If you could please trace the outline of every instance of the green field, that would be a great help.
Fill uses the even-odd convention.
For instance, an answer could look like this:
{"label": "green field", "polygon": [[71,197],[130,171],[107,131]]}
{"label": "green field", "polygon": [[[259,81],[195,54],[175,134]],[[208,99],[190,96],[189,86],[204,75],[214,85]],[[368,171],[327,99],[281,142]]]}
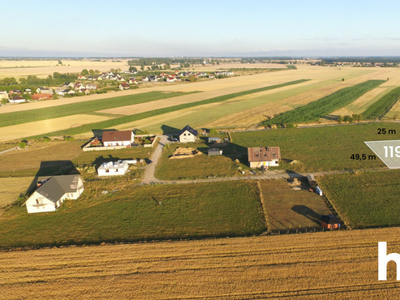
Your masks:
{"label": "green field", "polygon": [[384,95],[381,99],[374,103],[363,112],[362,115],[364,119],[382,119],[382,118],[397,102],[400,98],[400,87],[399,87],[392,90],[388,93]]}
{"label": "green field", "polygon": [[[400,134],[400,124],[396,123],[359,123],[361,124],[344,125],[296,129],[287,129],[269,130],[249,132],[237,132],[231,134],[233,144],[246,148],[260,146],[280,146],[282,159],[280,168],[285,169],[290,169],[301,172],[362,169],[381,167],[386,167],[378,158],[375,160],[365,160],[359,161],[350,159],[352,154],[362,154],[371,155],[375,154],[364,144],[364,141],[383,140],[395,139],[393,135],[378,135],[378,128],[390,128],[396,130],[397,134]],[[301,163],[293,166],[287,163],[295,159]]]}
{"label": "green field", "polygon": [[[27,214],[26,208],[16,205],[4,212],[0,219],[0,247],[37,246],[73,244],[86,244],[106,242],[137,241],[161,239],[198,238],[204,237],[239,236],[259,234],[265,230],[265,221],[256,184],[251,182],[237,181],[233,182],[181,185],[136,186],[132,183],[121,183],[120,179],[114,179],[86,182],[84,192],[78,201],[66,201],[57,212],[38,214]],[[118,191],[104,195],[103,190]]]}
{"label": "green field", "polygon": [[333,205],[346,225],[354,228],[358,228],[388,226],[400,226],[400,210],[399,206],[400,184],[400,170],[391,170],[383,172],[361,172],[357,174],[345,174],[324,176],[317,180],[327,197]]}
{"label": "green field", "polygon": [[367,92],[375,88],[386,81],[381,80],[371,80],[349,87],[340,90],[332,94],[310,103],[306,105],[284,113],[270,120],[267,120],[262,123],[265,125],[295,123],[301,123],[314,122],[336,110],[349,104]]}

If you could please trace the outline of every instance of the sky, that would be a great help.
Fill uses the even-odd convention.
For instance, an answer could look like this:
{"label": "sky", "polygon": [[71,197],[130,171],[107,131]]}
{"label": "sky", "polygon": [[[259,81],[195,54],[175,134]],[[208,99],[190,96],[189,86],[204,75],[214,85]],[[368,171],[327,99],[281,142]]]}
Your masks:
{"label": "sky", "polygon": [[103,56],[116,57],[238,57],[265,56],[400,56],[400,1],[341,0],[303,1],[282,0],[246,1],[226,0],[179,1],[169,0],[138,1],[132,0],[104,1],[13,0],[1,4],[0,35],[0,56],[25,57],[99,57]]}

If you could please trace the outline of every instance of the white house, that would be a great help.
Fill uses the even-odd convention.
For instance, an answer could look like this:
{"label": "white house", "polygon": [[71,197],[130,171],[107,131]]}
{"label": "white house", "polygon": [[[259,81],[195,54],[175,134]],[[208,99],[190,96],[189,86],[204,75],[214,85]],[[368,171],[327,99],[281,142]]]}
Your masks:
{"label": "white house", "polygon": [[124,175],[128,169],[129,168],[129,164],[134,163],[136,163],[136,160],[119,160],[115,162],[105,162],[98,168],[97,173],[98,171],[98,176],[107,176]]}
{"label": "white house", "polygon": [[198,132],[192,128],[188,125],[187,125],[180,131],[179,136],[179,141],[182,143],[191,142],[195,142],[197,138]]}
{"label": "white house", "polygon": [[19,96],[16,96],[11,98],[10,97],[9,102],[15,104],[22,103],[26,102],[26,99]]}
{"label": "white house", "polygon": [[9,99],[9,97],[7,91],[0,91],[0,99]]}
{"label": "white house", "polygon": [[29,198],[25,203],[26,204],[27,212],[30,213],[49,212],[54,211],[58,208],[65,199],[69,199],[74,200],[78,199],[82,193],[84,189],[83,180],[80,175],[64,175],[60,176],[56,176],[52,177],[44,182]]}
{"label": "white house", "polygon": [[53,90],[49,88],[44,87],[40,87],[38,88],[37,88],[36,92],[39,93],[45,93],[53,95],[51,94],[53,94]]}
{"label": "white house", "polygon": [[130,146],[134,141],[134,133],[131,131],[104,131],[102,137],[102,142],[104,147],[115,146]]}
{"label": "white house", "polygon": [[278,147],[263,147],[259,146],[261,147],[256,147],[248,148],[248,159],[250,167],[251,168],[257,168],[273,166],[279,166],[279,159],[281,159],[280,148]]}

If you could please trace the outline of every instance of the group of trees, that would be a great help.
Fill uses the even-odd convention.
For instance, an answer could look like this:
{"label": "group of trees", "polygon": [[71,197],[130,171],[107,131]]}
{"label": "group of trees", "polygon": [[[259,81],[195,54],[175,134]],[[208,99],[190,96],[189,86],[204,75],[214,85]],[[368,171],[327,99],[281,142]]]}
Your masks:
{"label": "group of trees", "polygon": [[340,123],[344,122],[347,123],[353,123],[351,122],[355,121],[359,122],[363,120],[363,115],[361,114],[352,114],[352,116],[348,115],[342,116],[343,115],[339,115],[337,121]]}

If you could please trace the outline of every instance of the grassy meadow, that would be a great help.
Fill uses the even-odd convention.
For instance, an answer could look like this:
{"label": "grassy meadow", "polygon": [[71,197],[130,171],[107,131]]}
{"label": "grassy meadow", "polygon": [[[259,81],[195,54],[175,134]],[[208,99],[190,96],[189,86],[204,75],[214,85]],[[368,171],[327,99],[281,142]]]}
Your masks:
{"label": "grassy meadow", "polygon": [[[103,180],[86,182],[84,192],[78,201],[66,201],[57,212],[38,214],[26,214],[26,208],[16,205],[6,210],[0,218],[0,247],[6,248],[10,247],[76,244],[86,244],[122,241],[126,242],[161,239],[170,239],[252,235],[262,233],[265,229],[265,223],[256,183],[239,181],[233,182],[182,185],[170,186],[166,185],[137,187],[134,181],[128,182],[128,178],[120,179],[111,178]],[[102,194],[106,190],[113,193]]]}
{"label": "grassy meadow", "polygon": [[400,192],[400,170],[391,170],[383,172],[360,172],[356,174],[345,174],[322,176],[318,181],[328,198],[347,226],[355,228],[394,226],[400,226],[400,209],[398,203]]}
{"label": "grassy meadow", "polygon": [[[244,148],[251,147],[255,147],[260,145],[267,146],[279,146],[281,150],[282,162],[280,168],[303,172],[312,172],[336,170],[352,170],[385,167],[385,164],[378,158],[375,160],[364,160],[360,161],[350,159],[352,154],[362,154],[371,155],[375,154],[364,144],[365,141],[382,140],[391,140],[396,137],[392,135],[378,135],[378,128],[388,128],[393,129],[400,133],[400,123],[358,123],[357,124],[295,129],[282,129],[247,132],[237,132],[231,133],[232,143]],[[289,164],[292,160],[296,160],[300,163],[293,166]]]}

